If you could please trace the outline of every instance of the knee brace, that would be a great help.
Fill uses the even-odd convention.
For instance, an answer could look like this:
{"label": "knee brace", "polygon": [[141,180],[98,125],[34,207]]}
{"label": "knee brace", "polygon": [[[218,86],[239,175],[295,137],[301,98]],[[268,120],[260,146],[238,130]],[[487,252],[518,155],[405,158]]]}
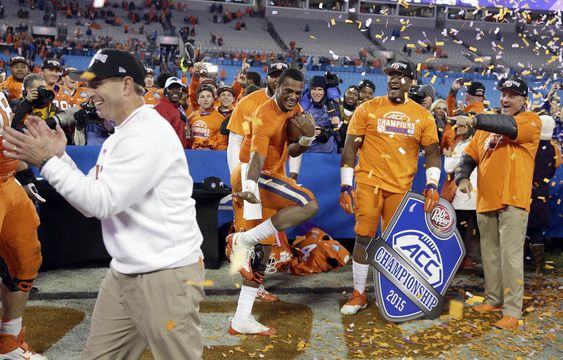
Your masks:
{"label": "knee brace", "polygon": [[265,248],[269,245],[256,244],[254,248],[254,255],[252,260],[251,265],[253,271],[254,279],[252,279],[260,284],[263,284],[264,279],[268,261],[269,260],[269,256],[266,256],[266,252],[269,255],[270,251]]}
{"label": "knee brace", "polygon": [[0,277],[4,285],[12,292],[22,291],[23,292],[30,292],[32,288],[32,285],[35,279],[25,280],[15,278],[10,275],[7,265],[3,258],[0,257]]}

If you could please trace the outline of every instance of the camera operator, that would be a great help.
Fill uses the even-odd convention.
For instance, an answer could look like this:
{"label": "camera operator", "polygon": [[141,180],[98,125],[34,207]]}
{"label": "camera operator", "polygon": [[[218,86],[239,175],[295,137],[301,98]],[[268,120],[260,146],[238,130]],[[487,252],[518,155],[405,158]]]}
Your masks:
{"label": "camera operator", "polygon": [[84,145],[89,146],[102,145],[109,136],[114,133],[114,125],[110,122],[99,117],[98,113],[95,107],[92,103],[86,101],[81,104],[79,110],[74,109],[63,112],[63,116],[59,115],[59,118],[63,118],[67,120],[57,121],[62,123],[75,121],[76,125],[74,133],[74,145]]}
{"label": "camera operator", "polygon": [[340,153],[344,146],[348,124],[359,102],[359,89],[356,85],[352,85],[347,88],[344,94],[340,107],[340,111],[342,123],[339,130],[340,138],[338,142],[338,152]]}
{"label": "camera operator", "polygon": [[[340,116],[332,116],[327,105],[330,101],[327,98],[327,80],[325,76],[314,76],[310,81],[309,88],[305,90],[303,98],[300,103],[304,111],[311,114],[315,120],[315,134],[316,138],[312,145],[307,150],[307,152],[337,153],[337,142],[335,137],[339,136],[338,129],[340,125]],[[332,108],[334,112],[337,110]],[[332,74],[330,76],[336,76]]]}

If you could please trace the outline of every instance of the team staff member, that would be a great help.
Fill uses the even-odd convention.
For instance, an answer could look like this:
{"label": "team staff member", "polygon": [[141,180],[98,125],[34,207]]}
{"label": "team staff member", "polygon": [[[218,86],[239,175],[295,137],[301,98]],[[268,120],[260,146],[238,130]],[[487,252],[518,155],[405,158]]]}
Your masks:
{"label": "team staff member", "polygon": [[9,102],[15,99],[19,99],[22,95],[23,84],[23,80],[30,71],[28,61],[23,57],[19,56],[15,56],[11,58],[9,63],[11,75],[3,82],[0,85],[0,91],[4,92]]}
{"label": "team staff member", "polygon": [[39,219],[33,203],[28,197],[23,189],[14,178],[16,171],[23,170],[27,166],[19,161],[4,156],[4,147],[1,142],[4,129],[9,128],[11,118],[13,114],[4,93],[0,93],[0,257],[0,275],[2,279],[1,289],[3,314],[0,329],[0,358],[5,359],[17,359],[46,360],[46,358],[34,352],[25,342],[25,330],[22,326],[22,317],[33,282],[37,275],[42,260],[41,249],[37,234]]}
{"label": "team staff member", "polygon": [[[456,98],[458,90],[463,86],[463,79],[456,79],[453,83],[450,91],[446,99],[446,101],[448,112],[448,116],[461,115],[472,115],[484,113],[486,112],[484,103],[485,87],[482,83],[474,81],[469,82],[465,97],[465,104],[461,110],[457,108]],[[456,133],[449,122],[446,123],[441,141],[441,147],[444,149],[454,149]]]}
{"label": "team staff member", "polygon": [[76,73],[78,72],[77,68],[69,67],[64,70],[62,77],[62,80],[64,85],[63,90],[64,94],[66,95],[70,102],[70,106],[80,106],[83,102],[87,101],[87,91],[85,87],[79,86],[82,84],[78,81],[74,80],[71,76],[72,73]]}
{"label": "team staff member", "polygon": [[[250,258],[256,244],[286,229],[300,224],[315,215],[318,210],[318,204],[311,191],[298,185],[286,175],[285,164],[289,155],[298,156],[311,145],[314,138],[314,121],[309,114],[303,114],[299,102],[303,93],[304,75],[296,69],[288,69],[282,73],[274,98],[268,100],[256,110],[255,119],[250,126],[250,131],[243,143],[240,156],[241,163],[248,163],[248,172],[241,175],[240,165],[231,173],[231,183],[233,187],[233,196],[253,204],[261,203],[263,208],[267,208],[275,211],[275,215],[249,230],[228,235],[227,240],[232,249],[234,260],[230,263],[233,270],[240,270],[243,275],[243,282],[236,312],[231,323],[229,331],[230,335],[251,334],[268,336],[277,334],[275,329],[258,323],[251,314],[260,283],[264,275],[265,266],[255,271],[250,267]],[[287,123],[292,117],[303,135],[297,143],[289,144],[286,131]],[[242,207],[240,202],[234,202],[234,207]],[[236,261],[237,257],[243,261],[239,265]],[[258,258],[265,255],[256,252]]]}
{"label": "team staff member", "polygon": [[[287,70],[290,67],[284,62],[275,61],[269,65],[266,78],[267,84],[266,88],[262,88],[247,95],[238,101],[236,106],[231,115],[227,127],[229,131],[229,137],[227,151],[227,155],[228,165],[231,175],[238,167],[241,150],[241,145],[245,137],[250,131],[250,125],[253,115],[257,108],[273,97],[278,85],[278,80],[283,71]],[[272,217],[276,211],[265,208],[262,209],[262,220],[244,221],[241,207],[234,206],[235,215],[234,216],[235,230],[238,231],[252,228],[261,222]],[[280,244],[288,242],[285,232],[282,232],[263,241],[264,256],[263,261],[267,263],[269,256],[269,251],[274,243]],[[266,290],[262,283],[257,293],[257,297],[262,301],[271,302],[275,302],[279,300],[277,296]],[[247,72],[248,79],[253,78],[252,72]],[[249,85],[246,89],[254,87]]]}
{"label": "team staff member", "polygon": [[154,86],[154,71],[151,67],[146,67],[146,76],[144,81],[146,92],[144,96],[145,103],[150,105],[154,105],[158,104],[163,97],[160,89]]}
{"label": "team staff member", "polygon": [[[156,359],[202,359],[202,340],[198,306],[204,295],[202,284],[204,273],[201,248],[202,236],[196,221],[195,202],[191,197],[193,184],[182,147],[172,128],[153,108],[143,103],[145,67],[128,52],[112,49],[102,49],[96,53],[90,66],[80,77],[88,82],[88,98],[94,103],[101,117],[115,121],[117,131],[103,143],[96,166],[85,176],[64,152],[66,143],[62,130],[58,127],[55,134],[36,117],[28,121],[29,135],[6,129],[4,146],[11,151],[6,155],[25,161],[38,167],[43,177],[71,204],[86,216],[101,219],[104,242],[112,258],[109,269],[102,283],[93,312],[90,333],[81,359],[138,359],[149,345]],[[151,151],[147,151],[147,144],[151,144]]]}
{"label": "team staff member", "polygon": [[[424,147],[426,162],[426,187],[424,191],[426,198],[424,210],[428,212],[432,210],[439,200],[437,187],[441,171],[441,166],[436,124],[430,112],[404,95],[408,93],[415,76],[415,70],[410,63],[399,61],[384,70],[388,77],[387,96],[377,97],[362,104],[356,109],[349,124],[345,145],[341,160],[341,182],[340,205],[348,213],[355,215],[355,228],[356,238],[353,254],[353,280],[354,290],[348,301],[341,309],[343,315],[352,315],[367,307],[367,298],[365,292],[365,285],[369,268],[366,251],[369,241],[375,236],[380,218],[382,231],[386,228],[404,196],[411,188],[413,179],[416,173],[420,146]],[[354,167],[359,150],[359,163],[356,167],[356,189],[353,188]]]}
{"label": "team staff member", "polygon": [[166,80],[164,92],[164,96],[161,100],[154,108],[157,112],[171,124],[179,139],[184,149],[188,149],[188,140],[186,136],[186,126],[188,120],[183,107],[179,104],[186,86],[176,77],[171,77]]}
{"label": "team staff member", "polygon": [[456,169],[456,182],[460,190],[470,196],[472,188],[469,178],[473,169],[477,166],[477,216],[480,233],[481,252],[485,279],[485,302],[473,308],[480,313],[503,310],[503,317],[493,325],[505,329],[518,328],[522,313],[524,283],[523,262],[523,252],[532,187],[535,157],[540,139],[541,121],[537,114],[526,111],[528,86],[522,79],[516,78],[503,81],[499,85],[501,96],[501,115],[479,114],[474,118],[464,117],[456,118],[458,124],[467,124],[478,129],[472,140],[466,148],[460,164]]}
{"label": "team staff member", "polygon": [[55,97],[53,101],[56,107],[61,110],[65,110],[71,108],[73,105],[69,95],[68,97],[69,91],[65,89],[64,85],[59,85],[59,82],[63,73],[63,68],[59,61],[55,59],[44,59],[41,67],[43,76],[45,83],[46,88],[54,92],[55,93]]}

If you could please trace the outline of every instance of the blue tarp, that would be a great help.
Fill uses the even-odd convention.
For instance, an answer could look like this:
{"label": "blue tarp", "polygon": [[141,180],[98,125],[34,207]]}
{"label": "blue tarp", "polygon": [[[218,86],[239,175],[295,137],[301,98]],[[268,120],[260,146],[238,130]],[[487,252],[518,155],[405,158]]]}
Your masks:
{"label": "blue tarp", "polygon": [[[354,238],[353,228],[354,222],[352,216],[345,213],[340,207],[338,202],[339,198],[340,180],[339,170],[340,154],[326,154],[308,153],[304,155],[299,183],[313,191],[320,205],[320,212],[310,221],[321,227],[335,238]],[[215,176],[221,178],[227,186],[230,186],[229,174],[225,151],[193,150],[187,150],[186,154],[191,175],[195,182],[202,182],[207,176]],[[563,206],[557,204],[563,195],[563,169],[559,168],[553,180],[556,184],[551,189],[551,205],[550,228],[547,235],[552,238],[563,238]],[[74,160],[79,168],[85,173],[91,169],[95,164],[100,147],[96,146],[69,146],[66,151]],[[419,157],[419,165],[417,174],[414,181],[412,190],[419,193],[423,191],[425,178],[424,169],[424,159]],[[224,213],[220,218],[226,218]]]}

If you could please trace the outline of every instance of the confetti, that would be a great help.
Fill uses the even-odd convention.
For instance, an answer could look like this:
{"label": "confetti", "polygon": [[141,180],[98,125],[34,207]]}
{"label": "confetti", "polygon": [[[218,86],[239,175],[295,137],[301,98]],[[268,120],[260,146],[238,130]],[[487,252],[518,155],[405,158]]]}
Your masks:
{"label": "confetti", "polygon": [[463,319],[464,315],[464,303],[460,301],[455,300],[451,300],[449,304],[449,315],[450,315],[458,319]]}
{"label": "confetti", "polygon": [[176,322],[172,320],[168,320],[170,321],[167,321],[165,326],[167,331],[171,332],[173,330],[176,328]]}
{"label": "confetti", "polygon": [[186,281],[186,284],[189,285],[201,286],[206,287],[210,287],[214,285],[214,281],[210,279],[209,279],[199,282],[194,281],[190,280]]}
{"label": "confetti", "polygon": [[406,151],[401,147],[399,147],[398,150],[402,155],[405,155],[406,153]]}
{"label": "confetti", "polygon": [[430,82],[433,84],[434,84],[437,79],[437,76],[435,75],[433,75]]}

